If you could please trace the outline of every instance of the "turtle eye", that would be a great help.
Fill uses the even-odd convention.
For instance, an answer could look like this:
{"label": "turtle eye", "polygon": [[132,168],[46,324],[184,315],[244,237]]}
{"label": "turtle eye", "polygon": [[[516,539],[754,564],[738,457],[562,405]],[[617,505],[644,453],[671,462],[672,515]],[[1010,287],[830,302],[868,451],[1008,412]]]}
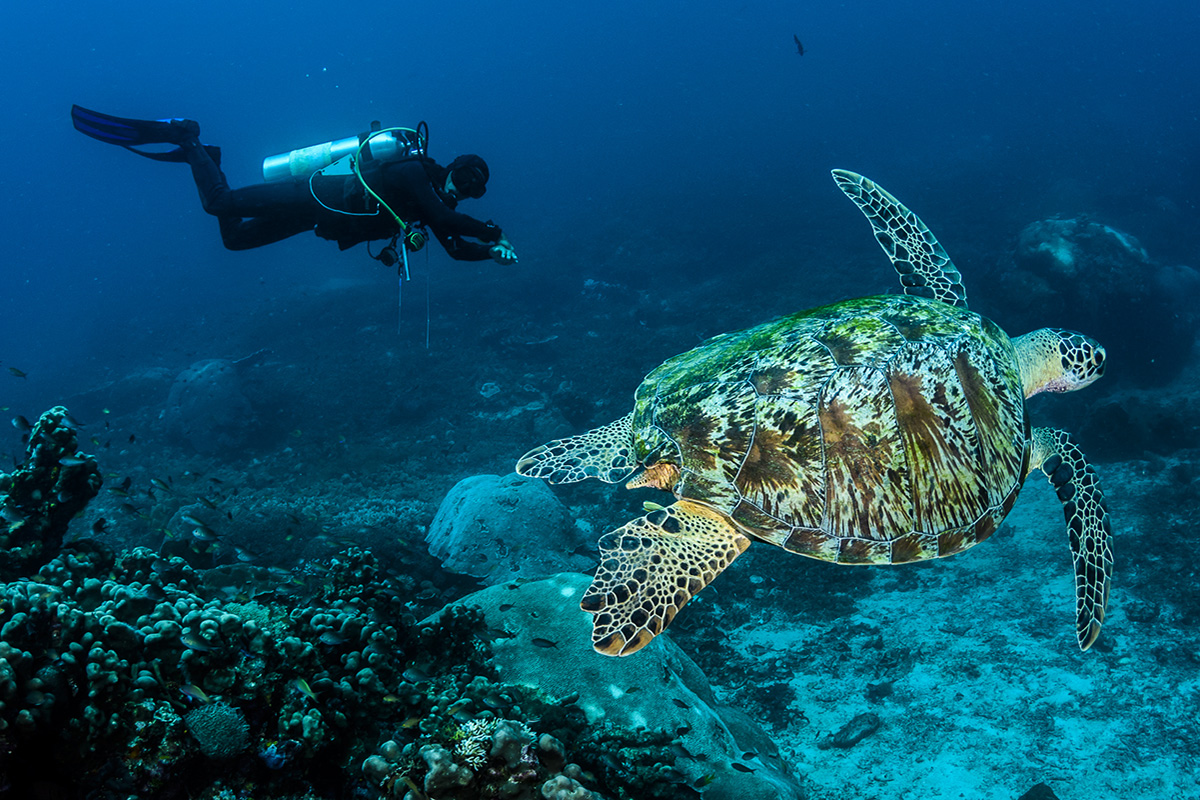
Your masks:
{"label": "turtle eye", "polygon": [[654,464],[661,458],[665,448],[665,443],[660,443],[660,444],[648,452],[641,460],[641,464],[646,466]]}

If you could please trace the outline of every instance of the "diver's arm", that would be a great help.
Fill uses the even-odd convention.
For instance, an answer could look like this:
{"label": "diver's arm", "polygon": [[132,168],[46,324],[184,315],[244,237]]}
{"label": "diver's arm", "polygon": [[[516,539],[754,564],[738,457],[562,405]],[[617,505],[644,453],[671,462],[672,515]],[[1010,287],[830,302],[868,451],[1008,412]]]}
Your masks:
{"label": "diver's arm", "polygon": [[492,223],[486,223],[452,209],[444,203],[434,190],[422,165],[416,160],[398,163],[397,177],[419,208],[421,219],[436,231],[441,231],[450,236],[469,237],[494,244],[499,241],[502,235],[500,228]]}
{"label": "diver's arm", "polygon": [[481,261],[491,259],[491,245],[468,241],[459,236],[447,234],[431,224],[430,228],[449,256],[455,260],[472,261]]}

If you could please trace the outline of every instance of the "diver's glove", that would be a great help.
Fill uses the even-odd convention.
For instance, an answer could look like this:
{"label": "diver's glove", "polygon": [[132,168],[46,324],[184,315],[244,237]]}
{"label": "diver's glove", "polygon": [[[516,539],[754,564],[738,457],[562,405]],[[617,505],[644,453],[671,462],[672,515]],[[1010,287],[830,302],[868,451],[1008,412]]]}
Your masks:
{"label": "diver's glove", "polygon": [[518,261],[517,255],[511,245],[505,237],[502,237],[489,251],[492,258],[496,263],[503,265],[511,265]]}

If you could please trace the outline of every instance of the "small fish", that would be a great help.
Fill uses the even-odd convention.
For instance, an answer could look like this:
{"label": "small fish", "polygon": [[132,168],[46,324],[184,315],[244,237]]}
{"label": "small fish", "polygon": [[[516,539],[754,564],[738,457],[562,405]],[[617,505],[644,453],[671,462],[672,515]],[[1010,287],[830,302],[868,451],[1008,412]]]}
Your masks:
{"label": "small fish", "polygon": [[181,694],[190,699],[204,704],[208,704],[212,702],[210,697],[199,687],[192,684],[187,684],[180,687]]}
{"label": "small fish", "polygon": [[421,600],[428,600],[438,596],[437,590],[432,588],[428,588],[423,590],[416,595],[416,599]]}
{"label": "small fish", "polygon": [[130,434],[128,438],[128,442],[132,444],[136,442],[136,438],[135,434]]}
{"label": "small fish", "polygon": [[198,633],[191,631],[180,636],[180,641],[186,648],[200,652],[207,652],[212,650],[212,646],[209,642],[198,635]]}
{"label": "small fish", "polygon": [[125,502],[120,505],[121,510],[126,513],[131,515],[135,515],[139,513],[140,509],[131,503]]}
{"label": "small fish", "polygon": [[556,648],[558,643],[544,638],[536,637],[531,640],[532,644],[537,647],[544,648]]}
{"label": "small fish", "polygon": [[401,702],[401,698],[394,694],[388,693],[381,698],[383,702],[388,703],[396,703]]}
{"label": "small fish", "polygon": [[805,54],[805,50],[801,42],[796,34],[793,34],[794,41],[799,55],[802,56]]}
{"label": "small fish", "polygon": [[205,526],[206,524],[203,520],[189,513],[185,512],[180,515],[180,519],[187,524],[195,526]]}
{"label": "small fish", "polygon": [[200,496],[196,499],[210,509],[216,510],[217,506],[217,503],[209,498],[204,496]]}
{"label": "small fish", "polygon": [[701,789],[716,781],[717,779],[716,775],[710,773],[699,778],[692,784],[694,788]]}
{"label": "small fish", "polygon": [[212,529],[204,525],[198,525],[192,530],[192,535],[197,541],[209,543],[218,541],[219,537]]}
{"label": "small fish", "polygon": [[251,563],[259,559],[258,555],[242,547],[235,545],[234,548],[235,556],[238,561],[244,563]]}
{"label": "small fish", "polygon": [[734,769],[741,772],[746,773],[752,773],[756,770],[748,766],[739,762],[731,762],[730,766]]}
{"label": "small fish", "polygon": [[132,484],[132,477],[126,476],[120,485],[122,489],[127,493]]}
{"label": "small fish", "polygon": [[680,699],[676,698],[672,698],[672,702],[678,707],[682,709],[690,709],[691,707],[690,705]]}
{"label": "small fish", "polygon": [[629,687],[625,692],[625,694],[632,694],[638,692],[641,688],[637,686]]}
{"label": "small fish", "polygon": [[8,370],[15,377],[23,379],[27,378],[27,373],[15,367],[9,367]]}
{"label": "small fish", "polygon": [[62,416],[62,422],[69,428],[73,430],[78,430],[79,428],[86,427],[86,425],[80,422],[70,414],[67,413]]}
{"label": "small fish", "polygon": [[0,505],[0,515],[6,522],[13,523],[18,523],[24,521],[24,516],[15,509],[5,503]]}
{"label": "small fish", "polygon": [[660,504],[650,501],[644,501],[643,506],[644,510],[649,513],[660,511],[666,511],[667,509]]}
{"label": "small fish", "polygon": [[32,424],[22,415],[18,415],[12,418],[12,425],[19,431],[23,433],[28,433],[32,431]]}
{"label": "small fish", "polygon": [[417,683],[429,680],[428,674],[417,666],[410,666],[402,672],[402,678],[411,683]]}
{"label": "small fish", "polygon": [[507,629],[495,627],[487,627],[482,633],[480,637],[484,640],[490,642],[494,642],[500,640],[506,640],[516,638],[516,634],[509,631]]}
{"label": "small fish", "polygon": [[95,534],[100,534],[106,531],[108,526],[108,522],[106,518],[100,517],[91,525],[91,531]]}
{"label": "small fish", "polygon": [[685,747],[681,744],[677,743],[673,743],[668,748],[668,749],[676,759],[683,759],[692,758],[693,754]]}
{"label": "small fish", "polygon": [[419,716],[414,716],[405,720],[401,723],[400,727],[404,729],[410,729],[419,725],[423,718]]}
{"label": "small fish", "polygon": [[291,687],[306,697],[315,702],[319,700],[307,682],[304,678],[296,678],[290,683]]}
{"label": "small fish", "polygon": [[106,490],[115,495],[127,498],[128,494],[127,490],[120,487],[111,487]]}
{"label": "small fish", "polygon": [[514,604],[507,603],[499,605],[499,611],[504,612],[510,610],[514,608]]}
{"label": "small fish", "polygon": [[173,488],[166,482],[158,478],[151,478],[150,482],[154,487],[173,495]]}
{"label": "small fish", "polygon": [[321,643],[328,646],[335,646],[343,644],[348,641],[348,637],[341,632],[329,630],[322,633],[318,638]]}
{"label": "small fish", "polygon": [[88,463],[88,459],[74,456],[62,457],[58,462],[61,466],[70,468],[71,467],[77,467]]}

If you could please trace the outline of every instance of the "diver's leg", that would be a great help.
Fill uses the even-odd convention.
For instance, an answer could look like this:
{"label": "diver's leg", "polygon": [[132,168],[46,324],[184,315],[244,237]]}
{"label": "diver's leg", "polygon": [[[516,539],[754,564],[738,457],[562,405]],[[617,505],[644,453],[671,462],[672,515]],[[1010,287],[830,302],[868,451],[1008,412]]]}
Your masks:
{"label": "diver's leg", "polygon": [[234,216],[223,216],[218,219],[223,242],[226,248],[232,250],[246,250],[273,243],[297,234],[312,230],[315,223],[303,219],[288,217],[256,217],[245,219]]}
{"label": "diver's leg", "polygon": [[254,185],[231,190],[225,175],[209,151],[195,139],[180,145],[191,169],[204,210],[211,215],[217,215],[224,245],[231,250],[244,250],[276,242],[302,232],[312,230],[317,221],[306,185],[289,182]]}
{"label": "diver's leg", "polygon": [[197,137],[184,142],[180,146],[186,161],[189,165],[205,211],[215,216],[222,216],[236,213],[233,208],[233,193],[224,174],[207,149],[200,144]]}

